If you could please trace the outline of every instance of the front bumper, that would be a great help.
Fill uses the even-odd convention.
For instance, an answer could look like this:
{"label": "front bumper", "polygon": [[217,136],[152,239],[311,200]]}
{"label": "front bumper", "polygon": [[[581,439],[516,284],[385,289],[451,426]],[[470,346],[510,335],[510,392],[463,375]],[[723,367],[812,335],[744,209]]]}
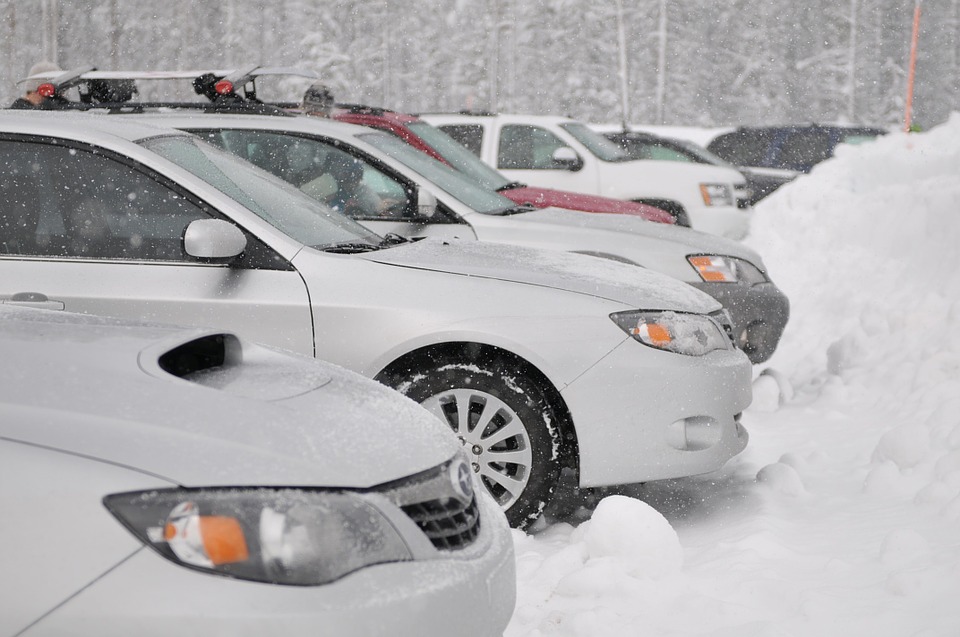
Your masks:
{"label": "front bumper", "polygon": [[774,284],[770,282],[750,286],[733,283],[701,282],[691,282],[690,284],[718,300],[730,313],[735,341],[754,365],[767,361],[776,349],[789,318],[789,301],[785,294]]}
{"label": "front bumper", "polygon": [[156,635],[331,635],[343,636],[450,635],[501,636],[514,610],[516,590],[515,563],[511,534],[501,511],[486,495],[481,501],[482,529],[475,543],[447,558],[377,565],[363,569],[328,585],[304,587],[272,585],[239,580],[193,571],[169,562],[147,548],[143,548],[24,632],[23,636],[76,634],[105,636]]}
{"label": "front bumper", "polygon": [[581,487],[608,486],[702,474],[718,469],[747,446],[748,436],[736,418],[751,403],[751,365],[742,352],[735,350],[715,351],[701,357],[685,356],[657,350],[628,339],[561,392],[571,413],[578,437]]}

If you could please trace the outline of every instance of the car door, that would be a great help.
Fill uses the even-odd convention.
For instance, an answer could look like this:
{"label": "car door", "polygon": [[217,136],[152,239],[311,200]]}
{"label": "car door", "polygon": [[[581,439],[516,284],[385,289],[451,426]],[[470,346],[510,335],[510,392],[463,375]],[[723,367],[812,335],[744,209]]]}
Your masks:
{"label": "car door", "polygon": [[183,233],[190,221],[220,217],[216,211],[165,178],[124,157],[95,147],[36,137],[0,137],[0,300],[6,303],[187,325],[209,325],[231,330],[268,344],[311,355],[314,351],[313,325],[306,286],[294,267],[251,234],[246,232],[247,246],[242,256],[229,263],[205,262],[184,253]]}
{"label": "car door", "polygon": [[[540,187],[598,194],[599,183],[592,157],[574,148],[566,141],[551,131],[541,126],[526,124],[504,124],[498,130],[496,168],[512,180]],[[578,160],[574,163],[557,160],[557,151],[561,149],[568,149],[560,153],[574,151]]]}

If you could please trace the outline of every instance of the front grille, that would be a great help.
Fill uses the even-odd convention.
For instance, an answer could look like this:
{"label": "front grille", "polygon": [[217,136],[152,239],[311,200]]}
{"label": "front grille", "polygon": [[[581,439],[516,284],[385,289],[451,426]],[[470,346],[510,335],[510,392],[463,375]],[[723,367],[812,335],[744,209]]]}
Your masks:
{"label": "front grille", "polygon": [[463,470],[464,459],[460,456],[439,466],[421,473],[380,487],[378,491],[389,499],[405,513],[427,537],[437,550],[459,550],[471,545],[478,537],[481,530],[479,504],[476,496],[469,488],[465,489],[456,481],[457,469]]}
{"label": "front grille", "polygon": [[435,547],[442,550],[458,550],[471,544],[480,533],[480,519],[476,496],[466,504],[458,498],[448,498],[423,502],[400,507],[410,517],[427,536]]}

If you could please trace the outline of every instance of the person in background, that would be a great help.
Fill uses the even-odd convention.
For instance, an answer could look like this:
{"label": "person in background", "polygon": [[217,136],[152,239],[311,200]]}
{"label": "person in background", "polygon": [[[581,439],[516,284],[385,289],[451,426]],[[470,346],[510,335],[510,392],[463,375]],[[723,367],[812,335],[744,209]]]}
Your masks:
{"label": "person in background", "polygon": [[305,92],[301,104],[301,108],[304,114],[329,118],[333,109],[335,101],[332,91],[325,84],[319,83],[313,83]]}
{"label": "person in background", "polygon": [[[28,79],[25,83],[25,91],[24,95],[18,98],[11,104],[10,108],[15,109],[43,109],[49,107],[53,98],[44,96],[36,91],[42,82],[37,79]],[[28,73],[28,78],[41,73],[61,70],[57,64],[51,62],[43,61],[35,64],[31,67]]]}

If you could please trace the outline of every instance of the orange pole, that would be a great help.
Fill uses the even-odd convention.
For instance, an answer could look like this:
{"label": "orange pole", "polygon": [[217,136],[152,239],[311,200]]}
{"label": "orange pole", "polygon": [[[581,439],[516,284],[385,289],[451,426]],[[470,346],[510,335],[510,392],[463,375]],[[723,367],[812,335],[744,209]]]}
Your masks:
{"label": "orange pole", "polygon": [[904,127],[904,132],[910,132],[911,125],[913,97],[915,76],[916,60],[918,44],[919,27],[921,11],[921,0],[916,0],[911,45],[910,60],[908,77]]}

